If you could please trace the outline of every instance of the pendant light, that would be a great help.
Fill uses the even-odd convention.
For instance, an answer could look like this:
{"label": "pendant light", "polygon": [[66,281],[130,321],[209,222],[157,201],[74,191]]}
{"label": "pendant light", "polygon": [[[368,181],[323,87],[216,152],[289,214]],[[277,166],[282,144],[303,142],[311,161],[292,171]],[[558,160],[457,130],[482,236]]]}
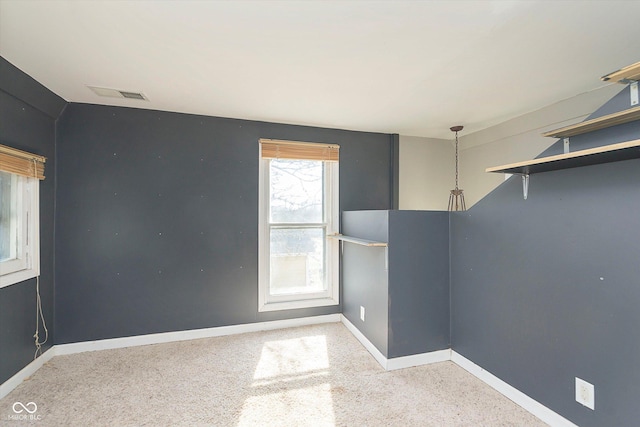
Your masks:
{"label": "pendant light", "polygon": [[448,209],[450,211],[466,211],[463,190],[458,188],[458,132],[462,130],[464,126],[458,125],[450,128],[451,132],[455,132],[455,189],[451,190],[449,198]]}

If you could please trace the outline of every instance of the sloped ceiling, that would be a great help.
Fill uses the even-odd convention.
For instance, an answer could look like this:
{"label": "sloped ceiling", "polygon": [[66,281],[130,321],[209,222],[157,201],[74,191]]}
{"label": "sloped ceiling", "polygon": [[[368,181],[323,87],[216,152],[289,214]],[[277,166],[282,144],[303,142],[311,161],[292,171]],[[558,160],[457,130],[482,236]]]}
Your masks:
{"label": "sloped ceiling", "polygon": [[[226,1],[0,1],[0,55],[67,101],[124,106],[247,119],[450,139],[452,125],[463,124],[469,134],[542,107],[604,86],[602,75],[640,60],[639,1]],[[97,97],[86,85],[143,92],[149,101]]]}

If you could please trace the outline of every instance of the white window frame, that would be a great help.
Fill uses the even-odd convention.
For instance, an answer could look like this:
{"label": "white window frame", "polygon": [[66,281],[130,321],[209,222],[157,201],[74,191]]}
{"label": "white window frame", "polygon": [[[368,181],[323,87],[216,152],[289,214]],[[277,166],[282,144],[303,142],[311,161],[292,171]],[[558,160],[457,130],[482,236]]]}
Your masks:
{"label": "white window frame", "polygon": [[323,292],[298,295],[282,295],[276,296],[270,295],[269,289],[270,283],[270,233],[271,227],[269,215],[270,211],[269,201],[270,179],[270,159],[263,159],[260,153],[259,168],[259,207],[258,266],[259,270],[258,285],[258,311],[262,312],[328,306],[339,305],[339,243],[337,239],[326,238],[327,235],[337,234],[339,230],[339,163],[332,161],[324,161],[325,217],[326,230],[325,234],[326,244],[326,270],[327,290]]}
{"label": "white window frame", "polygon": [[17,252],[11,256],[14,258],[0,263],[0,288],[24,281],[36,277],[40,274],[39,239],[39,179],[15,174],[11,174],[14,181],[12,185],[16,185],[17,191],[11,193],[16,199],[17,212],[12,212],[12,220],[16,226],[12,226],[12,234],[11,239],[17,239]]}

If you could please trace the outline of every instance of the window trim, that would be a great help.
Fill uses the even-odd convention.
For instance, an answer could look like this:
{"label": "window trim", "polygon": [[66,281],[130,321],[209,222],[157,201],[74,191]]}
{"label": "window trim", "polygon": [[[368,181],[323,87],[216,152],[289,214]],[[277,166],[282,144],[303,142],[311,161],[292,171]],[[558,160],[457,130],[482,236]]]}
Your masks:
{"label": "window trim", "polygon": [[[327,254],[326,261],[327,291],[315,294],[306,294],[300,300],[289,296],[283,297],[274,297],[269,295],[270,275],[270,243],[269,200],[268,193],[270,176],[269,172],[270,158],[262,158],[262,143],[260,147],[259,167],[258,252],[258,311],[263,312],[327,306],[334,306],[339,304],[339,242],[334,239],[325,238]],[[339,227],[339,163],[335,161],[323,161],[325,170],[326,201],[325,206],[326,230],[325,235],[338,233]]]}
{"label": "window trim", "polygon": [[[18,201],[19,211],[20,211],[21,231],[23,235],[22,245],[19,249],[18,260],[11,260],[0,263],[0,289],[38,276],[40,272],[39,239],[39,178],[22,176],[17,174],[11,174],[17,176],[21,182],[18,186],[21,200]],[[10,267],[10,271],[5,273],[6,267]]]}

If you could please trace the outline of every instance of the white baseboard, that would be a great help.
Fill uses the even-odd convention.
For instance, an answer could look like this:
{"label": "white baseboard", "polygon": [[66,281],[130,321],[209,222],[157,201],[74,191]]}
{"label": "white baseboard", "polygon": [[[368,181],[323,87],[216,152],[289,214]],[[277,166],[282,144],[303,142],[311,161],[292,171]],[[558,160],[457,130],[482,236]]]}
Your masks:
{"label": "white baseboard", "polygon": [[401,369],[447,361],[451,360],[451,349],[445,349],[443,350],[439,350],[426,353],[400,357],[388,359],[386,370],[390,371],[392,370]]}
{"label": "white baseboard", "polygon": [[340,322],[340,313],[310,317],[253,323],[191,330],[161,333],[143,335],[66,344],[56,345],[56,355],[63,355],[102,350],[181,341],[230,335],[303,326],[316,324]]}
{"label": "white baseboard", "polygon": [[578,426],[520,391],[482,368],[463,356],[452,350],[451,355],[452,361],[496,390],[544,422],[555,427],[578,427]]}
{"label": "white baseboard", "polygon": [[360,343],[365,347],[384,369],[388,371],[406,368],[451,360],[451,350],[448,349],[425,353],[388,359],[344,316],[342,314],[342,322]]}
{"label": "white baseboard", "polygon": [[0,385],[0,399],[8,394],[27,378],[34,373],[54,356],[102,350],[181,341],[230,335],[303,326],[326,323],[338,323],[341,319],[341,314],[325,315],[254,323],[192,330],[143,335],[119,338],[55,345],[6,381]]}
{"label": "white baseboard", "polygon": [[26,379],[32,375],[54,356],[55,356],[55,346],[53,346],[39,357],[31,362],[26,366],[6,381],[0,385],[0,399],[4,398],[8,394]]}
{"label": "white baseboard", "polygon": [[510,385],[454,351],[450,349],[397,358],[387,359],[352,323],[342,314],[341,321],[372,355],[386,371],[446,361],[451,361],[461,367],[541,420],[554,427],[578,427],[573,423]]}
{"label": "white baseboard", "polygon": [[341,321],[354,336],[365,348],[386,371],[387,363],[387,359],[354,325],[343,315],[341,315]]}

